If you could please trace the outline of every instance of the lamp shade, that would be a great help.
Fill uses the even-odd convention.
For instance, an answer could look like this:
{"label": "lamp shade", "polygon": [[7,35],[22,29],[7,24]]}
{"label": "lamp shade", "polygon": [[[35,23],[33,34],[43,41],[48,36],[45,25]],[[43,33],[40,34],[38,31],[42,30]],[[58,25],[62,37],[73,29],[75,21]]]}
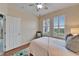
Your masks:
{"label": "lamp shade", "polygon": [[71,33],[75,35],[75,34],[79,34],[79,28],[71,28]]}

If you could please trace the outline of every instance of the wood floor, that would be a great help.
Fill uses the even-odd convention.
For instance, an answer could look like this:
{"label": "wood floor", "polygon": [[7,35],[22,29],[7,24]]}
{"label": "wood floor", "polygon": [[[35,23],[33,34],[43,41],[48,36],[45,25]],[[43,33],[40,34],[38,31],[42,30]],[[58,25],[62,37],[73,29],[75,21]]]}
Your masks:
{"label": "wood floor", "polygon": [[29,43],[27,44],[26,44],[17,48],[4,52],[3,56],[10,56],[15,55],[13,54],[21,50],[29,47],[30,43]]}

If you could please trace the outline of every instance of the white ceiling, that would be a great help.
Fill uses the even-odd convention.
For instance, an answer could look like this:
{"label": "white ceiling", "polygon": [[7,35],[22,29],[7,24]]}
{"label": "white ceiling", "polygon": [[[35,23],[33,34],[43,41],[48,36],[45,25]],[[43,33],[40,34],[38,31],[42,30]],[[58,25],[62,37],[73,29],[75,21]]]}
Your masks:
{"label": "white ceiling", "polygon": [[[78,5],[76,3],[48,3],[45,5],[48,6],[48,9],[45,10],[45,9],[42,9],[39,11],[37,13],[36,8],[34,6],[29,6],[29,4],[31,4],[31,3],[18,3],[14,5],[17,5],[17,8],[19,8],[19,9],[32,13],[34,15],[38,16],[38,15],[44,15],[48,13],[53,12],[59,10],[60,9],[66,8],[74,5]],[[32,3],[33,4],[33,3]]]}

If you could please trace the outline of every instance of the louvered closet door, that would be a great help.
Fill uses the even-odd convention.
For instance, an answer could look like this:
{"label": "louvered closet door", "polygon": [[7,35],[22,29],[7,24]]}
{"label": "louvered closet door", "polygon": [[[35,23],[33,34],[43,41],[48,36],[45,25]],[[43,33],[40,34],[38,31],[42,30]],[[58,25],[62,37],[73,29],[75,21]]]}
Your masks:
{"label": "louvered closet door", "polygon": [[21,46],[21,41],[22,43],[21,39],[22,41],[21,34],[21,19],[17,18],[15,18],[14,24],[15,22],[14,27],[14,48]]}
{"label": "louvered closet door", "polygon": [[14,49],[15,48],[21,46],[21,39],[22,41],[21,36],[21,19],[16,17],[8,16],[6,22],[6,50]]}

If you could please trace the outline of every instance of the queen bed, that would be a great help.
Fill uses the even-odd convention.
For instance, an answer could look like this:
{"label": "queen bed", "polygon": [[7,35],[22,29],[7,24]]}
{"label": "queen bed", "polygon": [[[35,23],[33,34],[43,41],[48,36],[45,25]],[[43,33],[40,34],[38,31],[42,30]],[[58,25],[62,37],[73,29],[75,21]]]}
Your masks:
{"label": "queen bed", "polygon": [[37,39],[32,40],[29,47],[29,51],[32,55],[37,56],[78,56],[76,54],[67,49],[66,49],[65,45],[66,46],[65,40],[61,40],[56,38],[46,37],[42,37]]}

